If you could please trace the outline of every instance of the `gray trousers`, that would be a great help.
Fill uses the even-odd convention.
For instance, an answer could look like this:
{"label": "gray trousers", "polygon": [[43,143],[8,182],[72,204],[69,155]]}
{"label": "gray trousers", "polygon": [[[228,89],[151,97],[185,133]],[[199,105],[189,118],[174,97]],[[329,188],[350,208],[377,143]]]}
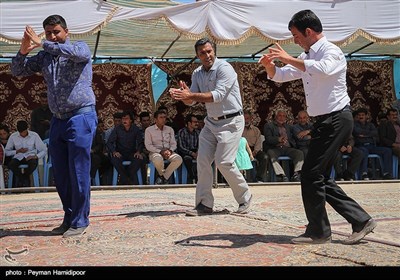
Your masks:
{"label": "gray trousers", "polygon": [[213,172],[212,163],[214,162],[226,180],[232,190],[235,200],[240,204],[249,201],[251,195],[248,184],[234,162],[236,157],[239,145],[240,139],[242,135],[244,127],[244,117],[242,115],[231,118],[217,121],[207,117],[205,119],[205,125],[200,134],[199,139],[199,145],[197,161],[198,176],[198,180],[196,188],[196,196],[195,203],[196,207],[200,203],[208,207],[213,208],[214,204],[214,198],[212,193],[213,179]]}

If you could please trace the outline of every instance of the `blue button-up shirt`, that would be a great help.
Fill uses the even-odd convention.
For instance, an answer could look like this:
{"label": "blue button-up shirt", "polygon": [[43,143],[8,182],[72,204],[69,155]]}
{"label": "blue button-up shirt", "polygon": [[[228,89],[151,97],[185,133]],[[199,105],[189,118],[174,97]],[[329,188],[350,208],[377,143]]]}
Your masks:
{"label": "blue button-up shirt", "polygon": [[15,58],[12,59],[11,72],[16,76],[28,76],[39,72],[42,73],[47,85],[48,99],[49,108],[53,114],[61,113],[59,114],[67,113],[80,108],[91,105],[95,105],[95,96],[92,87],[92,65],[90,49],[85,42],[79,41],[72,44],[67,38],[66,43],[60,43],[43,40],[43,50],[34,56],[28,57],[18,52]]}

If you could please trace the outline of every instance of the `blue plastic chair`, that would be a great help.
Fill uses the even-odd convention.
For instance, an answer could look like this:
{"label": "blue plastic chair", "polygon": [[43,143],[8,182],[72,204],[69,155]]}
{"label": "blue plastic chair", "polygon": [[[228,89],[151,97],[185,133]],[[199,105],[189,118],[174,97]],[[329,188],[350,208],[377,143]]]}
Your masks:
{"label": "blue plastic chair", "polygon": [[[154,185],[155,183],[156,170],[154,165],[153,162],[150,161],[148,165],[148,166],[150,170],[150,176],[149,181],[150,185]],[[179,184],[179,178],[178,169],[174,170],[174,178],[175,184]],[[168,160],[164,160],[164,164],[169,163],[169,161]],[[184,164],[183,162],[182,165]],[[187,178],[187,175],[186,176]],[[187,179],[186,180],[187,182]]]}
{"label": "blue plastic chair", "polygon": [[[112,183],[113,186],[117,186],[118,180],[118,173],[114,166],[113,170],[113,174]],[[140,168],[137,172],[138,182],[141,185],[143,185],[143,180],[141,172],[141,170]],[[133,162],[129,161],[123,161],[122,164],[124,166],[128,166]]]}
{"label": "blue plastic chair", "polygon": [[[37,168],[33,171],[32,175],[33,177],[34,187],[38,187],[40,186],[39,181],[39,175],[38,168]],[[13,180],[13,173],[9,168],[8,181],[8,188],[12,188]],[[23,169],[28,168],[28,164],[20,164],[18,167],[21,169]]]}
{"label": "blue plastic chair", "polygon": [[[292,159],[288,156],[279,156],[277,160],[277,161],[281,162],[283,168],[287,177],[290,178],[290,166],[289,164]],[[276,175],[274,170],[272,166],[272,164],[270,161],[270,166],[269,170],[271,170],[270,175],[271,173],[271,182],[276,182]]]}

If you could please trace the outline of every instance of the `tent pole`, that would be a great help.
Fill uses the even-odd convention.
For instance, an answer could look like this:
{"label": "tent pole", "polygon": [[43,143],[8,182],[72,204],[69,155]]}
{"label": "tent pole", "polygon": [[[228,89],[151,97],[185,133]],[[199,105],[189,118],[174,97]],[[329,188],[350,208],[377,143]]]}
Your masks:
{"label": "tent pole", "polygon": [[[192,58],[189,62],[184,65],[173,74],[174,75],[169,76],[170,79],[168,84],[167,88],[170,87],[173,81],[174,80],[175,80],[177,75],[178,75],[192,63],[197,57],[198,56],[196,56]],[[178,83],[180,82],[178,81],[177,81]]]}
{"label": "tent pole", "polygon": [[269,45],[262,49],[252,54],[251,57],[254,59],[255,56],[261,52],[265,50],[275,44],[269,44]]}
{"label": "tent pole", "polygon": [[96,41],[95,46],[94,52],[93,54],[93,58],[91,59],[95,60],[96,59],[96,55],[99,42],[100,36],[101,31],[99,30],[97,33]]}
{"label": "tent pole", "polygon": [[164,57],[171,48],[175,42],[179,40],[181,36],[181,34],[179,34],[175,40],[171,42],[171,43],[167,49],[163,54],[161,57],[161,58],[165,58]]}
{"label": "tent pole", "polygon": [[350,57],[355,53],[365,48],[366,48],[374,43],[375,42],[371,42],[367,44],[362,47],[359,48],[347,54],[349,55],[346,56]]}

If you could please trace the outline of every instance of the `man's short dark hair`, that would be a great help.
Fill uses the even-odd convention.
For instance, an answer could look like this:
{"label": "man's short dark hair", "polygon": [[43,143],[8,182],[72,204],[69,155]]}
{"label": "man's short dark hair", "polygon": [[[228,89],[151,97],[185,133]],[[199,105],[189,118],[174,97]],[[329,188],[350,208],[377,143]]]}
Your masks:
{"label": "man's short dark hair", "polygon": [[140,121],[141,120],[146,117],[150,117],[150,113],[146,111],[142,112],[139,114]]}
{"label": "man's short dark hair", "polygon": [[67,29],[67,25],[65,20],[62,16],[58,15],[49,15],[43,22],[43,28],[44,28],[48,25],[54,26],[55,25],[60,25],[63,29]]}
{"label": "man's short dark hair", "polygon": [[167,115],[167,112],[165,110],[161,109],[162,110],[158,109],[160,110],[156,110],[154,113],[153,117],[156,119],[160,114],[164,114]]}
{"label": "man's short dark hair", "polygon": [[355,111],[355,115],[358,115],[359,113],[363,113],[367,115],[368,114],[368,110],[365,108],[359,108],[359,109]]}
{"label": "man's short dark hair", "polygon": [[186,125],[187,123],[192,122],[192,118],[196,118],[197,120],[197,116],[193,114],[188,114],[187,116],[186,114],[185,121]]}
{"label": "man's short dark hair", "polygon": [[113,118],[117,119],[121,119],[123,115],[122,114],[124,113],[120,112],[117,112],[113,114]]}
{"label": "man's short dark hair", "polygon": [[302,10],[293,15],[288,25],[288,29],[291,30],[292,27],[294,27],[298,30],[304,35],[305,35],[305,31],[308,27],[309,28],[318,33],[321,33],[323,30],[322,24],[320,20],[315,14],[315,13],[310,10]]}
{"label": "man's short dark hair", "polygon": [[28,129],[28,123],[24,120],[19,120],[17,123],[17,130],[18,132],[22,132]]}
{"label": "man's short dark hair", "polygon": [[123,111],[121,114],[121,118],[126,116],[130,116],[128,117],[132,120],[134,120],[134,112],[130,111]]}
{"label": "man's short dark hair", "polygon": [[10,130],[8,126],[4,124],[0,124],[0,130],[3,130],[7,132],[8,133],[10,133]]}
{"label": "man's short dark hair", "polygon": [[398,111],[394,108],[389,108],[386,113],[386,116],[389,116],[391,112],[398,113]]}
{"label": "man's short dark hair", "polygon": [[213,42],[208,38],[204,38],[197,40],[194,46],[195,50],[196,55],[197,54],[197,50],[199,46],[202,46],[208,43],[210,43],[213,49],[214,49],[214,53],[216,54],[216,44]]}

